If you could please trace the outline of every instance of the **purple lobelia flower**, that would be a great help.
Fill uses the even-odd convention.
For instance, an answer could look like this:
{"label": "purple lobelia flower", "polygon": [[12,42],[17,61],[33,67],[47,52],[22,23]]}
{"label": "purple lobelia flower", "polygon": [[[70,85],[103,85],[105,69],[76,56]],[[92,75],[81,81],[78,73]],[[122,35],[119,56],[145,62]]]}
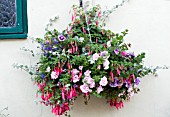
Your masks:
{"label": "purple lobelia flower", "polygon": [[58,37],[59,41],[64,41],[66,38],[64,35],[60,34]]}
{"label": "purple lobelia flower", "polygon": [[110,87],[117,87],[118,85],[118,80],[116,79],[114,79],[114,82],[110,82],[109,86],[110,84]]}
{"label": "purple lobelia flower", "polygon": [[129,55],[131,57],[135,57],[134,53],[132,52],[126,54]]}
{"label": "purple lobelia flower", "polygon": [[114,49],[114,52],[117,56],[119,52],[119,51],[117,48],[115,51]]}
{"label": "purple lobelia flower", "polygon": [[58,44],[58,40],[56,38],[52,38],[53,43],[54,45]]}
{"label": "purple lobelia flower", "polygon": [[136,78],[134,82],[135,82],[135,85],[139,85],[140,83],[140,78]]}
{"label": "purple lobelia flower", "polygon": [[43,72],[41,75],[41,78],[45,79],[43,78],[45,78],[45,74]]}

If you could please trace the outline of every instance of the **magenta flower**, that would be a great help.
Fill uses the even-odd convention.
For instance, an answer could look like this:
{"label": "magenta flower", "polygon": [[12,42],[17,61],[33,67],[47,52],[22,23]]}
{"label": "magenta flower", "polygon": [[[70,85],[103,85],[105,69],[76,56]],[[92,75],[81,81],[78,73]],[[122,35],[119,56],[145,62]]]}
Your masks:
{"label": "magenta flower", "polygon": [[99,83],[101,86],[106,86],[108,82],[106,77],[104,75],[103,79],[102,77]]}
{"label": "magenta flower", "polygon": [[61,34],[61,35],[58,36],[59,41],[63,41],[67,38],[65,36]]}
{"label": "magenta flower", "polygon": [[125,51],[122,51],[121,54],[124,58],[127,54]]}

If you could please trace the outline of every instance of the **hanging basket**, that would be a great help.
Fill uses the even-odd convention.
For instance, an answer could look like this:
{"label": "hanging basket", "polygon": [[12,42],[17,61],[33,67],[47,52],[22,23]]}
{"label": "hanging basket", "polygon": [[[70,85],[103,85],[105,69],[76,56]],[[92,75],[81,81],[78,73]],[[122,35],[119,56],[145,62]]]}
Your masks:
{"label": "hanging basket", "polygon": [[70,106],[73,105],[75,100],[78,96],[83,95],[85,99],[85,103],[87,104],[89,100],[90,95],[93,95],[99,98],[104,97],[111,107],[122,108],[124,105],[123,100],[129,100],[133,95],[139,91],[138,86],[140,82],[140,78],[150,73],[152,73],[151,69],[147,68],[143,66],[143,60],[145,57],[145,53],[137,54],[129,51],[131,44],[124,43],[124,38],[127,34],[128,30],[123,31],[119,34],[112,32],[111,30],[105,29],[105,19],[107,15],[106,12],[102,12],[100,6],[98,5],[88,10],[84,7],[84,8],[74,5],[72,12],[72,21],[65,30],[59,33],[56,29],[52,31],[48,31],[45,35],[43,39],[38,38],[37,41],[41,46],[42,53],[39,61],[36,66],[36,72],[31,72],[28,70],[30,74],[34,76],[34,81],[38,87],[38,92],[41,97],[41,101],[44,105],[52,107],[52,112],[56,115],[61,115],[66,114],[70,110]]}

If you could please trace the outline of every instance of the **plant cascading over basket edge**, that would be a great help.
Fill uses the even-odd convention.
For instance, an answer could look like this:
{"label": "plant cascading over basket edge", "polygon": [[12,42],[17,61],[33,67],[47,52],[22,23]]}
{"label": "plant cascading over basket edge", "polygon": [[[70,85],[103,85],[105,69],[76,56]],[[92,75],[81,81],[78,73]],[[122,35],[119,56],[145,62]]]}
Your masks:
{"label": "plant cascading over basket edge", "polygon": [[[119,34],[116,34],[110,30],[104,28],[105,26],[105,18],[113,11],[106,11],[102,12],[99,5],[93,7],[88,10],[86,9],[87,5],[84,5],[84,7],[73,5],[72,10],[72,22],[68,26],[68,28],[59,33],[55,28],[52,32],[48,30],[43,39],[39,38],[36,39],[40,46],[42,53],[39,61],[34,67],[30,67],[23,65],[15,65],[15,67],[22,69],[28,72],[32,75],[34,81],[38,87],[38,92],[41,98],[41,103],[52,107],[52,112],[56,115],[60,115],[67,114],[70,109],[70,107],[78,96],[83,95],[87,105],[90,95],[93,95],[99,98],[104,97],[107,101],[111,107],[122,108],[124,105],[123,101],[128,100],[136,93],[139,91],[138,86],[140,82],[140,78],[145,76],[151,73],[155,73],[155,69],[148,68],[143,65],[143,60],[145,57],[145,53],[137,54],[129,51],[131,44],[124,43],[124,38],[129,30],[124,31]],[[34,52],[29,50],[25,49],[27,51]]]}

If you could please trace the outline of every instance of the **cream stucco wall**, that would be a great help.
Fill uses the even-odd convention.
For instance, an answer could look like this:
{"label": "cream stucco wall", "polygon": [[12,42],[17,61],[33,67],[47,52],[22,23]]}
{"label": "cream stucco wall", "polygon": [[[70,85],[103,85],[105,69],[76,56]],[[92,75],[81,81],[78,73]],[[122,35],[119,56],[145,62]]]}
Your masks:
{"label": "cream stucco wall", "polygon": [[[132,43],[132,47],[137,53],[143,51],[147,52],[145,62],[146,66],[153,65],[166,65],[170,66],[170,0],[131,0],[130,1],[113,13],[108,21],[108,28],[109,28],[116,32],[120,32],[127,28],[130,30],[128,35],[126,41]],[[36,90],[36,86],[34,86],[28,74],[12,68],[12,64],[17,62],[18,63],[27,64],[29,65],[34,63],[34,59],[32,59],[30,55],[24,52],[20,51],[20,48],[24,46],[32,48],[30,39],[25,40],[0,40],[0,110],[4,107],[8,106],[9,110],[3,112],[11,115],[8,117],[54,117],[54,115],[50,112],[50,108],[35,104],[38,100],[35,96]],[[157,78],[150,76],[144,77],[140,86],[141,92],[133,97],[130,102],[125,102],[125,108],[120,110],[112,109],[106,104],[104,99],[99,99],[92,97],[88,106],[83,104],[83,99],[81,96],[75,103],[74,108],[71,112],[72,117],[170,117],[170,70],[160,70]],[[42,37],[45,31],[44,30],[45,26],[48,22],[49,18],[59,15],[60,19],[56,27],[61,30],[65,28],[69,21],[70,16],[68,16],[69,9],[74,3],[77,4],[79,0],[28,0],[28,10],[29,32],[29,36],[38,37]],[[100,3],[104,8],[107,4],[109,7],[113,6],[116,0],[95,0],[95,4]]]}

